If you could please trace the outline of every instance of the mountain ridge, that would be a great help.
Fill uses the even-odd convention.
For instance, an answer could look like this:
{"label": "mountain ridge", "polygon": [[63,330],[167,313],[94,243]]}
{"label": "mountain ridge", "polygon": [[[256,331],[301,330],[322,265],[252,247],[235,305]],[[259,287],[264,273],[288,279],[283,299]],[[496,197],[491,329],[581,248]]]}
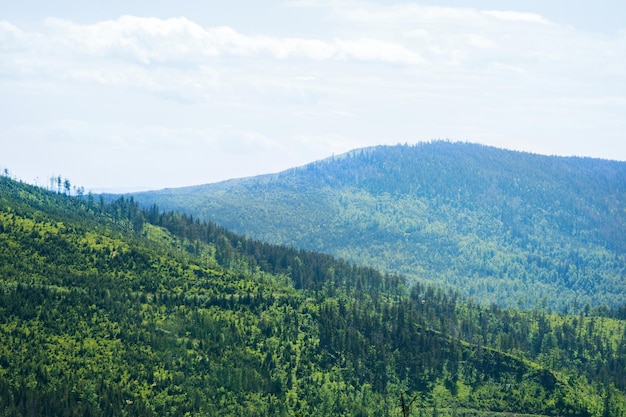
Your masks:
{"label": "mountain ridge", "polygon": [[403,273],[414,279],[448,284],[461,288],[485,302],[533,307],[543,304],[556,309],[582,308],[585,304],[618,306],[626,293],[622,278],[626,263],[622,254],[626,249],[626,163],[602,159],[540,155],[467,143],[439,141],[414,145],[378,146],[353,151],[279,173],[183,188],[133,194],[140,203],[147,206],[154,203],[166,210],[181,210],[257,239],[325,252],[386,271]]}

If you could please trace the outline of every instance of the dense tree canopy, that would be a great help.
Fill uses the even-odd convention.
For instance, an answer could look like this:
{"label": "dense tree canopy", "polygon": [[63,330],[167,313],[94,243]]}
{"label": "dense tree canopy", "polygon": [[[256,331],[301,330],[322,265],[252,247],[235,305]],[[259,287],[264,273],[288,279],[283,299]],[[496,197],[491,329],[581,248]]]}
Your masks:
{"label": "dense tree canopy", "polygon": [[70,416],[167,415],[264,416],[402,416],[401,397],[416,398],[410,415],[488,415],[492,412],[579,416],[625,415],[626,409],[626,327],[619,309],[587,309],[573,316],[481,306],[454,291],[421,283],[409,286],[402,276],[383,273],[318,253],[253,241],[186,214],[160,211],[156,205],[142,211],[135,200],[123,198],[109,203],[49,192],[0,177],[0,414],[15,416],[46,415]]}
{"label": "dense tree canopy", "polygon": [[412,281],[425,281],[449,284],[483,302],[512,307],[541,308],[563,311],[578,311],[586,305],[620,307],[626,298],[626,183],[626,163],[586,158],[543,156],[463,143],[434,142],[411,146],[383,146],[359,150],[281,173],[214,184],[138,194],[135,199],[147,206],[154,203],[168,210],[180,210],[260,240],[325,252],[388,272],[402,273]]}

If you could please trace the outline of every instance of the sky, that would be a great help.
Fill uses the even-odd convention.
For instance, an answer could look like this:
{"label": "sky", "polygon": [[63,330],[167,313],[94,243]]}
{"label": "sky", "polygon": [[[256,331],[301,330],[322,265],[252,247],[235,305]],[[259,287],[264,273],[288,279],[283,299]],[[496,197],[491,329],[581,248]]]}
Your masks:
{"label": "sky", "polygon": [[358,148],[383,144],[412,143],[441,139],[470,142],[549,155],[584,156],[626,161],[626,1],[525,0],[423,1],[360,0],[208,1],[192,0],[86,1],[0,0],[0,167],[25,182],[48,186],[51,176],[59,175],[90,191],[131,191],[195,185],[280,171]]}

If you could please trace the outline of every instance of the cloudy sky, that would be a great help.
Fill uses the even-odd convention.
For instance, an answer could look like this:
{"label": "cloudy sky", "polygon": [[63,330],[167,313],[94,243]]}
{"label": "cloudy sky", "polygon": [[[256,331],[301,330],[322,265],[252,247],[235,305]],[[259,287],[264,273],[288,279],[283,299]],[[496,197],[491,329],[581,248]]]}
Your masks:
{"label": "cloudy sky", "polygon": [[54,173],[90,190],[176,187],[279,171],[356,148],[381,144],[412,143],[442,138],[479,143],[546,154],[590,156],[626,161],[626,1],[573,2],[568,0],[488,1],[319,0],[249,1],[53,1],[23,0],[3,3],[0,13],[0,166],[25,181],[45,185]]}

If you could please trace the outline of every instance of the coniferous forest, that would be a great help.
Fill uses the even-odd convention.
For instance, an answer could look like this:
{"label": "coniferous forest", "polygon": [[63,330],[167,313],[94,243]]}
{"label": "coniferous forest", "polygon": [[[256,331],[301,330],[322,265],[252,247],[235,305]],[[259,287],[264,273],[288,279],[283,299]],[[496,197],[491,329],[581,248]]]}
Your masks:
{"label": "coniferous forest", "polygon": [[264,416],[622,416],[626,415],[626,306],[612,305],[582,308],[572,315],[480,304],[456,290],[365,267],[324,254],[252,240],[187,214],[161,210],[155,205],[142,209],[134,199],[124,197],[110,201],[90,195],[80,198],[20,183],[5,176],[0,179],[0,414],[8,416]]}
{"label": "coniferous forest", "polygon": [[592,309],[604,306],[619,307],[626,299],[626,163],[590,158],[546,156],[500,149],[474,144],[437,141],[413,145],[381,146],[357,150],[280,173],[191,187],[139,193],[134,196],[143,205],[158,204],[162,209],[182,211],[215,222],[241,234],[265,241],[324,252],[384,271],[403,274],[412,282],[431,282],[448,285],[486,304],[579,313],[588,304]]}

